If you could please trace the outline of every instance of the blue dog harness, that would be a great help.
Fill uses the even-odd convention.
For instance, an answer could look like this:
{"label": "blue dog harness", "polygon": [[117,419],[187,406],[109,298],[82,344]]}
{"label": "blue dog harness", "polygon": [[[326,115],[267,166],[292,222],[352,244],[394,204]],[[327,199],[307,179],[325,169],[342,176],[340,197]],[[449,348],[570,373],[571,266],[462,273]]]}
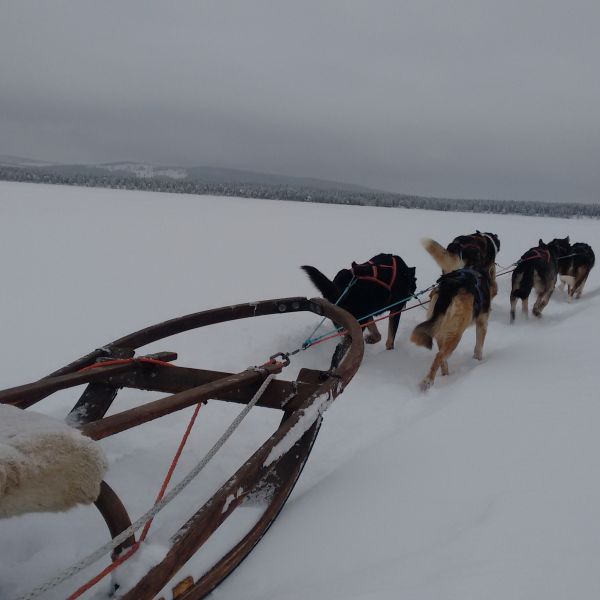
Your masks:
{"label": "blue dog harness", "polygon": [[481,310],[484,304],[484,301],[482,287],[482,275],[476,270],[468,267],[464,267],[442,276],[438,281],[438,282],[445,278],[454,280],[458,282],[458,284],[468,288],[474,288],[474,313],[478,314]]}

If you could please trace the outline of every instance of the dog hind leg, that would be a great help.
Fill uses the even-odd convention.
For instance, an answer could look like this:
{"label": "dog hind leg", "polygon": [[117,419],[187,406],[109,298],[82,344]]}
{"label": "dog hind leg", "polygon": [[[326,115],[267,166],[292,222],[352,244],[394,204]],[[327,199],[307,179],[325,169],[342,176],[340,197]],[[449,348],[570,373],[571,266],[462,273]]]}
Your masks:
{"label": "dog hind leg", "polygon": [[394,343],[399,323],[400,317],[400,313],[395,314],[389,318],[388,329],[388,335],[386,343],[386,349],[391,351],[394,347]]}
{"label": "dog hind leg", "polygon": [[367,328],[369,332],[365,337],[365,342],[368,344],[375,344],[381,340],[381,334],[377,328],[377,324],[373,322],[368,324]]}
{"label": "dog hind leg", "polygon": [[453,353],[461,339],[464,332],[472,321],[473,307],[474,298],[471,294],[463,293],[459,293],[453,300],[450,306],[442,318],[436,325],[436,329],[435,338],[437,342],[439,350],[433,362],[428,374],[422,381],[420,385],[421,390],[425,391],[433,385],[437,371],[441,366],[443,375],[448,375],[448,370],[447,359]]}
{"label": "dog hind leg", "polygon": [[510,324],[514,323],[515,319],[516,304],[517,304],[518,297],[512,293],[511,292],[510,299]]}
{"label": "dog hind leg", "polygon": [[541,318],[543,310],[548,303],[555,287],[556,279],[553,281],[544,280],[544,278],[538,274],[537,270],[534,269],[534,287],[538,295],[532,311],[533,315],[539,318]]}
{"label": "dog hind leg", "polygon": [[489,270],[491,283],[490,288],[491,298],[497,297],[496,296],[498,292],[498,288],[496,280],[496,267],[495,262],[490,268]]}
{"label": "dog hind leg", "polygon": [[586,282],[587,280],[587,274],[580,284],[575,290],[575,297],[576,299],[580,299]]}
{"label": "dog hind leg", "polygon": [[482,360],[483,355],[482,354],[483,347],[487,331],[488,317],[487,313],[485,314],[481,314],[477,317],[476,322],[476,344],[474,350],[474,358],[478,360]]}
{"label": "dog hind leg", "polygon": [[441,364],[441,372],[442,376],[447,376],[449,375],[449,371],[448,364],[447,360],[444,360]]}
{"label": "dog hind leg", "polygon": [[586,273],[584,268],[580,267],[577,272],[573,286],[572,295],[578,299],[580,298],[588,276],[588,273]]}
{"label": "dog hind leg", "polygon": [[443,338],[440,342],[438,340],[439,350],[435,357],[428,374],[420,383],[420,387],[421,391],[427,391],[434,383],[436,374],[439,368],[442,367],[442,375],[448,375],[448,370],[447,359],[456,348],[461,338],[461,334],[457,332],[457,334]]}
{"label": "dog hind leg", "polygon": [[560,276],[560,280],[561,282],[559,287],[561,290],[561,295],[565,294],[564,293],[564,289],[565,283],[567,286],[567,300],[569,303],[572,301],[572,297],[574,292],[574,284],[575,278],[572,276],[566,275],[564,276]]}
{"label": "dog hind leg", "polygon": [[538,297],[534,305],[532,312],[537,318],[541,318],[543,310],[548,303],[551,297],[554,290],[554,286],[550,287],[552,288],[538,294]]}
{"label": "dog hind leg", "polygon": [[514,323],[515,318],[516,306],[518,299],[522,299],[523,306],[527,308],[527,300],[531,292],[533,285],[533,276],[531,271],[527,270],[527,266],[519,265],[513,273],[510,297],[510,322]]}

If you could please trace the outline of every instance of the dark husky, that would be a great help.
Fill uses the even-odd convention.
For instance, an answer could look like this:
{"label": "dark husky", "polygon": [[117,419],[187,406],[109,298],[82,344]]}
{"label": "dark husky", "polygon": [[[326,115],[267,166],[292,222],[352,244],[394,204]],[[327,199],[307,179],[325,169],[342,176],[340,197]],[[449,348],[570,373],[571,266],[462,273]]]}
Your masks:
{"label": "dark husky", "polygon": [[464,332],[474,322],[476,326],[476,343],[473,357],[482,361],[482,353],[490,311],[492,283],[488,268],[463,268],[443,275],[438,279],[437,286],[431,293],[431,301],[427,320],[414,328],[410,339],[416,344],[431,349],[435,338],[439,349],[427,375],[420,383],[420,388],[424,391],[433,385],[437,371],[440,367],[443,375],[449,375],[447,360],[459,343]]}
{"label": "dark husky", "polygon": [[559,260],[558,269],[561,282],[559,288],[563,289],[566,282],[568,288],[568,301],[571,302],[573,297],[580,298],[589,273],[595,263],[595,256],[591,247],[585,243],[576,243],[571,246],[571,255],[563,259]]}
{"label": "dark husky", "polygon": [[[340,306],[349,312],[358,320],[365,316],[384,313],[388,305],[404,300],[393,307],[392,312],[400,311],[416,288],[415,268],[407,266],[400,256],[382,253],[375,256],[367,262],[359,264],[352,262],[352,269],[343,269],[338,272],[332,281],[316,268],[312,266],[301,266],[325,299]],[[386,349],[393,349],[400,316],[398,312],[389,318]],[[364,340],[373,345],[381,340],[381,335],[375,323],[370,323],[366,326],[369,331]],[[332,360],[331,370],[336,368],[348,347],[349,340],[344,339],[337,349]],[[354,278],[354,282],[340,300],[340,297]]]}
{"label": "dark husky", "polygon": [[571,253],[571,248],[568,237],[561,239],[555,238],[546,245],[541,238],[537,247],[532,248],[522,255],[512,274],[512,288],[510,296],[510,303],[511,307],[510,316],[511,323],[514,322],[517,299],[522,299],[522,311],[528,317],[528,299],[533,287],[538,295],[532,311],[537,318],[541,317],[543,309],[547,305],[555,287],[558,271],[559,259]]}
{"label": "dark husky", "polygon": [[422,244],[438,264],[444,274],[464,267],[483,268],[488,270],[492,285],[492,297],[497,294],[495,261],[500,248],[500,239],[495,233],[477,231],[473,234],[457,236],[445,249],[437,242],[428,238],[422,239]]}

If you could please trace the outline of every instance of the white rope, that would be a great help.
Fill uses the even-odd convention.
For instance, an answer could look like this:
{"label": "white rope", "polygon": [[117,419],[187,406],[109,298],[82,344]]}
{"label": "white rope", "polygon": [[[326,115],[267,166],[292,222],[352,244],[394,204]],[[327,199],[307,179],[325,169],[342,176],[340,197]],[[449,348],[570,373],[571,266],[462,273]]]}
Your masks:
{"label": "white rope", "polygon": [[129,527],[103,546],[39,586],[20,596],[15,600],[31,600],[52,589],[94,563],[121,544],[153,518],[169,503],[199,474],[232,434],[263,394],[270,382],[274,378],[274,374],[269,374],[251,400],[232,422],[225,432],[207,453],[188,474],[188,475],[146,513],[137,520]]}

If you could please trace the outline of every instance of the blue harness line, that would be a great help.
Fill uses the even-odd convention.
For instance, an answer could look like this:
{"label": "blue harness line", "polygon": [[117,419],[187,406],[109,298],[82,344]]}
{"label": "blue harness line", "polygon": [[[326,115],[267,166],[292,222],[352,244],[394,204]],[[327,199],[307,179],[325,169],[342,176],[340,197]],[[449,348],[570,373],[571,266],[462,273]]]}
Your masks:
{"label": "blue harness line", "polygon": [[[386,311],[389,310],[398,305],[406,302],[412,299],[419,300],[419,297],[434,288],[435,283],[427,288],[418,292],[413,293],[408,296],[378,310],[363,316],[356,320],[360,323]],[[319,324],[319,325],[305,341],[302,345],[302,349],[305,350],[319,341],[342,330],[341,326],[335,329],[327,332],[313,339],[312,336],[321,325],[325,319],[323,319]]]}
{"label": "blue harness line", "polygon": [[[323,317],[308,337],[302,344],[302,348],[305,349],[314,341],[312,337],[320,328],[325,321],[327,317]],[[356,283],[357,279],[354,275],[349,283],[336,301],[334,305],[338,305],[339,303],[345,296],[352,286]]]}

